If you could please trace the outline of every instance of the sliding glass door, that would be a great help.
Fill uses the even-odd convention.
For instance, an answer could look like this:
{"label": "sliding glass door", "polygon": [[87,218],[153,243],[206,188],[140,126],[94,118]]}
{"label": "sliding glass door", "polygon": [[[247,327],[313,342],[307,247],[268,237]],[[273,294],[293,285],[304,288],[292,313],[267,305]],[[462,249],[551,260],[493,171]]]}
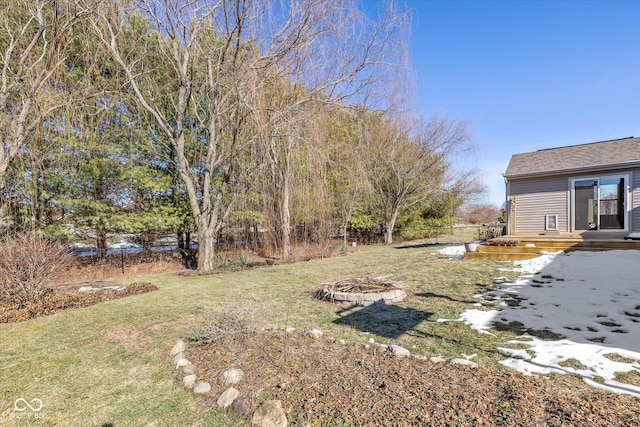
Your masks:
{"label": "sliding glass door", "polygon": [[626,224],[626,188],[627,176],[593,178],[573,180],[572,190],[573,196],[573,222],[575,231],[596,230],[625,230]]}

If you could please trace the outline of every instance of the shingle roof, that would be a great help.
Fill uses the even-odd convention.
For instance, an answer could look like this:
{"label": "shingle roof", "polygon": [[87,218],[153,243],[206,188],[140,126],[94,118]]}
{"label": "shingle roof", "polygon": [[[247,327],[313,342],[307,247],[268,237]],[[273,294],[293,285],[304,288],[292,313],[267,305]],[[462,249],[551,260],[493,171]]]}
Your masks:
{"label": "shingle roof", "polygon": [[548,175],[559,173],[582,170],[594,170],[619,166],[631,166],[635,163],[640,163],[640,136],[621,139],[549,149],[513,155],[505,173],[506,178],[521,176],[538,175]]}

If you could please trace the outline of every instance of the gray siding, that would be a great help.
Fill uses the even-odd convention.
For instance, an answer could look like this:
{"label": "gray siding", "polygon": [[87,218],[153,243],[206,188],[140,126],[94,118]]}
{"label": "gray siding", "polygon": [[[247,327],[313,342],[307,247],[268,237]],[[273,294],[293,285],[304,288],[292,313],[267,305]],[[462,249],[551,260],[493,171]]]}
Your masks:
{"label": "gray siding", "polygon": [[631,180],[632,184],[630,200],[629,202],[632,210],[630,217],[631,222],[630,226],[630,230],[640,232],[640,169],[635,169],[631,172],[632,174]]}
{"label": "gray siding", "polygon": [[568,212],[569,208],[569,178],[564,177],[539,178],[535,179],[511,180],[509,184],[509,192],[513,201],[515,197],[515,218],[511,217],[511,231],[517,233],[541,233],[545,231],[545,215],[558,214],[558,232],[569,232]]}
{"label": "gray siding", "polygon": [[[510,233],[541,233],[545,231],[545,215],[552,214],[558,214],[558,232],[570,232],[570,223],[569,210],[571,205],[570,198],[570,180],[580,176],[564,176],[538,178],[518,179],[510,179],[509,184],[509,196],[515,200],[514,212],[512,212]],[[596,176],[606,174],[631,173],[629,204],[631,210],[628,227],[630,231],[640,232],[640,168],[626,169],[595,172],[588,176]]]}

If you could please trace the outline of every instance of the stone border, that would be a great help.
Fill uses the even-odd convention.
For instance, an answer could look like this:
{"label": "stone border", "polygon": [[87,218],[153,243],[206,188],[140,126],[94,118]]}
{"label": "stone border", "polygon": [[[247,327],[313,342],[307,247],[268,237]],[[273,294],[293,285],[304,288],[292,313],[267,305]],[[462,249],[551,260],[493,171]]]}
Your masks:
{"label": "stone border", "polygon": [[[234,415],[241,416],[250,413],[249,399],[233,386],[239,384],[244,376],[244,372],[236,368],[228,368],[222,374],[220,380],[226,389],[218,398],[216,402],[219,407],[223,409],[231,407]],[[183,376],[183,386],[196,394],[205,394],[210,392],[212,388],[210,383],[206,381],[198,381],[197,369],[185,356],[186,346],[184,342],[178,339],[170,351],[171,361]],[[258,427],[287,427],[288,421],[280,400],[268,400],[261,403],[252,415],[251,426]]]}
{"label": "stone border", "polygon": [[[245,374],[241,369],[231,367],[223,371],[219,379],[225,390],[221,393],[216,402],[218,407],[224,409],[231,408],[234,415],[239,416],[250,414],[250,399],[234,386],[240,384]],[[183,386],[196,394],[207,394],[213,389],[208,381],[198,381],[197,369],[185,356],[186,344],[180,339],[175,342],[170,352],[171,362],[183,377]],[[268,400],[261,403],[252,414],[250,425],[254,427],[287,427],[288,421],[280,400]],[[370,349],[372,344],[375,351],[391,352],[395,357],[414,357],[425,360],[425,356],[412,355],[408,349],[397,345],[376,343],[374,339],[370,338],[363,348]],[[470,361],[476,354],[460,359],[450,359],[448,364],[474,368],[478,367],[477,363]],[[324,335],[321,329],[311,328],[305,334],[315,339],[321,339]],[[447,363],[447,360],[441,357],[432,357],[428,360],[435,364]],[[295,332],[295,328],[286,328],[282,330],[287,334]],[[274,326],[263,328],[266,332],[280,329]],[[333,340],[343,345],[348,343],[344,340]],[[390,292],[398,297],[395,290]]]}
{"label": "stone border", "polygon": [[374,293],[351,293],[336,291],[331,291],[327,285],[318,294],[318,299],[322,299],[339,304],[353,306],[369,306],[375,304],[386,304],[398,302],[403,300],[408,296],[404,290],[398,288],[387,291]]}

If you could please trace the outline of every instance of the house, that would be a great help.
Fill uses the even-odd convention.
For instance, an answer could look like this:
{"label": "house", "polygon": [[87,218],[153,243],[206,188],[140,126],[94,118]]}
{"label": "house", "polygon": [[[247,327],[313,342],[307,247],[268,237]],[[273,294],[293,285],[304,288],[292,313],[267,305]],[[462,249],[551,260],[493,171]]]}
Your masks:
{"label": "house", "polygon": [[505,173],[507,204],[507,234],[512,235],[534,234],[553,235],[579,235],[628,237],[640,234],[640,136],[543,150],[513,155]]}

